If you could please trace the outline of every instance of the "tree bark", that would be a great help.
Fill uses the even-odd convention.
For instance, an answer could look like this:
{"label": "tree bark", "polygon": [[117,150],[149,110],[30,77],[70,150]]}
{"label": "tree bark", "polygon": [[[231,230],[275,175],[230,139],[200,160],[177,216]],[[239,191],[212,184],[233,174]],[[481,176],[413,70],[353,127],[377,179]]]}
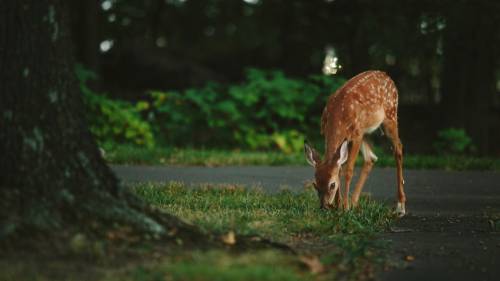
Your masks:
{"label": "tree bark", "polygon": [[0,74],[2,78],[0,85],[0,207],[0,238],[11,237],[15,234],[50,233],[69,228],[83,230],[100,224],[104,230],[111,225],[127,225],[140,232],[162,235],[172,227],[196,233],[197,231],[172,216],[160,215],[119,185],[117,179],[101,157],[96,144],[88,130],[84,115],[82,99],[74,73],[74,60],[68,21],[69,2],[62,0],[19,0],[15,1],[2,1],[0,8]]}
{"label": "tree bark", "polygon": [[[74,20],[72,24],[74,32],[73,33],[74,41],[76,44],[76,59],[88,69],[99,74],[100,69],[99,60],[99,30],[101,18],[99,14],[100,4],[99,6],[99,1],[79,0],[72,0],[72,12]],[[92,83],[96,84],[97,80]]]}

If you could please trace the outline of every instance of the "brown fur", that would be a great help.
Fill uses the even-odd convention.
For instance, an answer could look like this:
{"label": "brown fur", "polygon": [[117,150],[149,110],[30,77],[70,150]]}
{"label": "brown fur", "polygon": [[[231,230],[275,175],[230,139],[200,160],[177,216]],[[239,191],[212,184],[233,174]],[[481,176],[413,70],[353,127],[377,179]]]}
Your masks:
{"label": "brown fur", "polygon": [[353,204],[357,204],[358,199],[365,181],[373,165],[375,159],[370,147],[363,139],[364,134],[382,124],[388,137],[392,142],[397,163],[398,193],[398,201],[404,205],[406,200],[403,187],[402,166],[402,145],[398,136],[397,119],[397,112],[398,98],[396,86],[392,80],[386,73],[379,71],[367,71],[357,75],[348,81],[332,95],[329,98],[322,114],[321,123],[321,132],[325,137],[325,157],[322,162],[317,161],[315,167],[316,188],[319,194],[322,206],[329,203],[332,189],[329,185],[333,180],[338,188],[340,167],[337,163],[340,154],[339,149],[344,140],[351,144],[348,158],[344,173],[345,179],[344,191],[336,197],[338,201],[343,194],[343,208],[349,208],[348,194],[355,160],[361,147],[364,145],[365,161],[360,178],[353,194]]}

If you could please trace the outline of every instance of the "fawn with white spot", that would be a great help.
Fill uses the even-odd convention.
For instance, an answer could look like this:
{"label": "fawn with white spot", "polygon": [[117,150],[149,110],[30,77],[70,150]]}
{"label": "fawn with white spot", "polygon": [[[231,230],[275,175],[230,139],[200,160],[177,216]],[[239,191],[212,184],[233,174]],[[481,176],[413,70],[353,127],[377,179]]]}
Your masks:
{"label": "fawn with white spot", "polygon": [[[402,144],[399,137],[398,130],[397,113],[398,97],[397,90],[393,81],[386,73],[379,71],[367,71],[357,75],[348,81],[332,95],[329,98],[323,112],[321,120],[321,132],[325,137],[325,156],[323,161],[320,156],[310,145],[304,144],[306,159],[315,169],[315,181],[314,186],[318,193],[321,208],[333,208],[334,202],[345,209],[349,209],[350,202],[355,207],[358,203],[359,197],[364,184],[377,158],[371,149],[369,144],[364,140],[364,135],[372,132],[382,124],[386,134],[392,142],[397,168],[397,201],[396,214],[401,217],[406,214],[405,205],[406,199],[404,191],[403,168],[403,159]],[[356,158],[360,150],[362,151],[364,162],[359,179],[352,195],[352,202],[349,201],[349,190]],[[344,174],[345,178],[345,185],[341,193],[339,174],[341,167],[346,162]],[[348,143],[352,143],[349,150]]]}

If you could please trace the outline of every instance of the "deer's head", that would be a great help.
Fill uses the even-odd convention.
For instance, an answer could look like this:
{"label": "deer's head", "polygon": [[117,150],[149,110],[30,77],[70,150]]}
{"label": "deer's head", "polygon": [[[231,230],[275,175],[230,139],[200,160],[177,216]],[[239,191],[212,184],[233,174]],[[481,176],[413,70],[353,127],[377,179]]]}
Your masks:
{"label": "deer's head", "polygon": [[318,152],[313,148],[307,144],[304,145],[305,156],[308,163],[315,168],[315,181],[313,184],[318,194],[320,202],[320,208],[331,208],[335,199],[336,194],[340,187],[340,181],[339,174],[341,167],[346,161],[348,157],[348,145],[347,141],[344,141],[332,159],[325,159],[323,162]]}

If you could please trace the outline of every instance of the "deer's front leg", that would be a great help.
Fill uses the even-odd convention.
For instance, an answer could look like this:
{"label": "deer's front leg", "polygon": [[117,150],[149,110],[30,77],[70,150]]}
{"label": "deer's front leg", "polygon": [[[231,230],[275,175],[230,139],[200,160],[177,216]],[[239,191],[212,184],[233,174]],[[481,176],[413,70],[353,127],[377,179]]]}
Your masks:
{"label": "deer's front leg", "polygon": [[343,196],[343,208],[346,210],[350,209],[349,208],[349,194],[350,184],[352,179],[356,158],[359,152],[362,140],[363,139],[359,138],[352,141],[352,145],[350,150],[349,153],[348,160],[346,164],[345,176],[345,180]]}

